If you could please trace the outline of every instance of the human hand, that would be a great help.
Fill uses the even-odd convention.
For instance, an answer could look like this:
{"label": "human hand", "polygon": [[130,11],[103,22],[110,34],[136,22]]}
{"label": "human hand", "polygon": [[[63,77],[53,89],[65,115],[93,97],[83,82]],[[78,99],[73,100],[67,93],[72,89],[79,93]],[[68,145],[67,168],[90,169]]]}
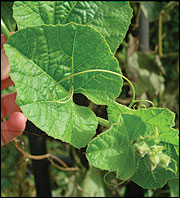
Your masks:
{"label": "human hand", "polygon": [[[16,137],[20,135],[24,131],[26,124],[27,119],[20,111],[22,110],[16,105],[15,101],[16,97],[16,92],[14,93],[7,94],[1,96],[1,146],[11,141]],[[5,35],[1,35],[1,90],[5,89],[14,84],[9,75],[10,67],[9,62],[4,50],[3,45],[6,41]],[[7,117],[8,115],[9,117],[8,121],[2,121],[3,118]]]}

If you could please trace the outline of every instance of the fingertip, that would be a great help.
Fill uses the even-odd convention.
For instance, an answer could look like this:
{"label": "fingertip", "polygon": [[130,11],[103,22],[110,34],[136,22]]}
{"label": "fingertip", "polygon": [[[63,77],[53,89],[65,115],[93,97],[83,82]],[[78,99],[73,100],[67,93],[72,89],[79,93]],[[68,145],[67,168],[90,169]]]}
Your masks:
{"label": "fingertip", "polygon": [[24,114],[20,112],[16,112],[12,114],[7,122],[9,123],[7,123],[8,125],[8,129],[14,130],[13,129],[17,131],[24,131],[24,130],[26,126],[27,118],[23,115]]}
{"label": "fingertip", "polygon": [[12,114],[8,120],[9,121],[3,122],[1,122],[1,146],[2,146],[10,142],[15,138],[22,134],[26,126],[26,123],[27,119],[23,114],[19,112],[16,112]]}

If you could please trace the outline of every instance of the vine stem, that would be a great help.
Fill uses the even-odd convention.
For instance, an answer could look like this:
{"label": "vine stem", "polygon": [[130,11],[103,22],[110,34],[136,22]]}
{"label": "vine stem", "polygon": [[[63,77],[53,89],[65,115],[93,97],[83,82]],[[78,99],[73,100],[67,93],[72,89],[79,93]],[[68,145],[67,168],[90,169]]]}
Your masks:
{"label": "vine stem", "polygon": [[[50,162],[53,165],[57,168],[64,171],[76,171],[80,169],[77,167],[75,167],[69,168],[66,163],[65,163],[61,160],[55,156],[51,154],[47,153],[49,154],[39,155],[32,155],[27,153],[19,146],[18,142],[19,141],[15,139],[13,142],[17,150],[26,157],[31,159],[38,160],[44,159],[47,158]],[[75,183],[71,177],[73,176],[69,174],[71,182],[81,191],[85,193],[90,195],[89,193],[85,191],[76,183]],[[54,158],[56,160],[63,166],[65,167],[61,167],[53,161]]]}
{"label": "vine stem", "polygon": [[[55,166],[61,170],[70,171],[76,171],[80,169],[77,167],[75,167],[69,168],[66,163],[65,163],[61,160],[55,156],[51,154],[47,153],[49,154],[39,155],[32,155],[27,153],[19,146],[18,141],[19,140],[14,140],[13,142],[17,150],[26,157],[34,160],[41,160],[46,158]],[[60,163],[63,167],[61,167],[55,163],[52,159],[54,159]]]}
{"label": "vine stem", "polygon": [[7,39],[12,35],[10,33],[2,18],[1,19],[1,30]]}
{"label": "vine stem", "polygon": [[158,48],[159,50],[158,49],[159,53],[160,58],[161,57],[163,53],[162,50],[162,20],[163,12],[165,11],[161,11],[159,18],[158,25],[159,25],[158,32],[158,40],[159,44]]}

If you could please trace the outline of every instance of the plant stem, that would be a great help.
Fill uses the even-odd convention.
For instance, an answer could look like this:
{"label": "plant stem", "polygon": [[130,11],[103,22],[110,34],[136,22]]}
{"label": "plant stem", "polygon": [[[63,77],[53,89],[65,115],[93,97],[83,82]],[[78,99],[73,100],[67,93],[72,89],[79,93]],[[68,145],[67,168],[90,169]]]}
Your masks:
{"label": "plant stem", "polygon": [[158,24],[159,22],[158,35],[158,44],[159,42],[158,46],[159,56],[161,57],[163,53],[162,50],[162,19],[163,11],[161,11],[159,18]]}
{"label": "plant stem", "polygon": [[[23,155],[28,158],[35,160],[41,160],[46,158],[54,165],[61,170],[70,171],[75,171],[80,169],[77,167],[75,167],[69,168],[66,163],[65,163],[60,159],[54,155],[47,153],[49,154],[37,155],[32,155],[28,153],[25,152],[19,145],[17,140],[15,139],[13,142],[17,150]],[[52,159],[54,159],[62,165],[64,167],[61,167],[54,162],[53,161]]]}
{"label": "plant stem", "polygon": [[3,20],[1,17],[1,30],[4,34],[7,39],[11,36],[11,35]]}
{"label": "plant stem", "polygon": [[97,117],[98,123],[103,126],[108,127],[110,127],[110,125],[109,121],[102,118],[101,117]]}

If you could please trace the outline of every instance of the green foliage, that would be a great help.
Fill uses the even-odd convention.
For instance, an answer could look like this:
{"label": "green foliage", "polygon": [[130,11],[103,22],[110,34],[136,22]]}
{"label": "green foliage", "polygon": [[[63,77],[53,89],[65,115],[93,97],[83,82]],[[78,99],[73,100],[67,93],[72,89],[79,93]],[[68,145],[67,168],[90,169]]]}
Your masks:
{"label": "green foliage", "polygon": [[136,138],[145,133],[145,125],[140,118],[131,114],[121,114],[117,124],[113,125],[110,129],[93,139],[88,146],[86,155],[90,163],[95,166],[103,170],[117,171],[117,175],[120,180],[126,180],[130,178],[134,174],[135,170],[135,154],[133,145],[133,141],[137,139]]}
{"label": "green foliage", "polygon": [[[137,163],[136,167],[136,171],[132,178],[130,179],[136,183],[146,189],[162,188],[168,179],[175,178],[178,173],[177,168],[177,156],[175,151],[172,145],[170,144],[164,144],[163,148],[161,143],[160,142],[158,147],[156,147],[159,151],[153,151],[157,153],[152,154],[150,153],[152,157],[153,161],[150,161],[154,164],[149,163],[150,158],[150,155],[146,155],[143,159],[137,154],[136,157]],[[170,156],[170,161],[171,163],[166,167],[167,166],[162,166],[161,162],[159,160],[159,156],[165,155],[163,154],[166,153],[169,159]],[[158,176],[161,175],[161,177]],[[167,158],[166,161],[167,163]],[[157,160],[159,161],[154,161]]]}
{"label": "green foliage", "polygon": [[[171,138],[167,138],[167,140],[164,139],[165,143],[166,141],[168,142],[177,145],[179,140],[177,134],[179,132],[171,127],[175,125],[174,124],[175,114],[169,110],[167,109],[153,107],[146,109],[133,110],[115,102],[108,106],[108,115],[109,119],[112,124],[117,122],[118,120],[119,115],[122,113],[129,112],[133,113],[141,118],[146,124],[147,125],[145,134],[143,135],[147,135],[149,134],[154,130],[154,126],[156,126],[160,135],[160,139],[164,137],[163,135],[165,132],[168,136],[168,133],[172,133],[171,136],[172,134]],[[173,130],[173,134],[172,132]]]}
{"label": "green foliage", "polygon": [[[91,2],[37,1],[16,1],[13,7],[13,15],[16,20],[19,30],[9,38],[7,43],[4,47],[9,59],[11,68],[10,75],[15,84],[17,92],[17,103],[27,118],[53,138],[61,140],[79,148],[87,146],[86,155],[90,165],[88,172],[83,169],[77,173],[73,174],[72,179],[84,189],[79,193],[65,173],[61,172],[56,176],[64,178],[59,184],[63,189],[58,191],[54,191],[54,195],[71,196],[75,194],[81,196],[104,196],[108,194],[102,181],[102,170],[112,171],[116,173],[117,178],[124,181],[131,180],[143,188],[148,189],[162,188],[167,182],[179,177],[178,147],[179,143],[178,130],[174,128],[175,114],[167,108],[161,108],[153,107],[135,110],[120,104],[114,101],[122,93],[123,77],[117,61],[113,55],[124,38],[130,23],[132,15],[132,10],[128,2]],[[159,58],[153,54],[146,54],[137,52],[130,56],[126,44],[119,56],[129,77],[129,66],[137,76],[138,81],[134,83],[140,97],[147,93],[153,98],[164,95],[165,85],[165,71]],[[89,108],[75,104],[73,94],[82,94],[97,105],[107,105],[108,119],[102,132],[92,139],[95,135],[99,120],[94,112]],[[152,1],[149,5],[142,3],[143,10],[148,12],[150,21],[156,19],[164,8],[165,2],[161,5]],[[138,101],[134,100],[135,94],[134,86],[130,83],[133,95],[130,105]],[[171,194],[177,194],[177,190],[169,183]],[[128,56],[128,66],[126,66],[126,52]],[[68,191],[64,189],[64,185],[68,185]],[[157,12],[152,11],[155,5]],[[92,166],[100,168],[95,170]]]}
{"label": "green foliage", "polygon": [[[137,164],[136,167],[136,171],[134,175],[131,179],[139,185],[145,188],[160,188],[165,184],[168,179],[175,177],[174,173],[178,175],[177,164],[177,159],[178,157],[175,148],[179,143],[178,131],[172,128],[174,125],[174,113],[167,109],[157,108],[153,108],[134,110],[128,108],[122,105],[114,103],[108,107],[108,113],[109,119],[112,124],[118,122],[118,115],[122,115],[126,112],[130,112],[142,119],[146,125],[146,129],[143,134],[144,137],[147,137],[147,135],[151,135],[154,130],[154,126],[156,126],[158,135],[155,138],[156,143],[148,146],[160,145],[163,141],[165,144],[165,149],[169,150],[169,147],[175,147],[170,150],[168,155],[171,159],[170,171],[169,169],[167,172],[167,168],[158,167],[157,169],[154,169],[159,162],[159,157],[154,155],[153,156],[153,160],[155,164],[155,158],[158,158],[153,171],[151,169],[153,168],[149,162],[149,158],[146,154],[151,152],[147,149],[143,151],[145,153],[142,155],[136,155],[136,160]],[[161,174],[164,176],[159,179],[159,174]],[[141,149],[142,151],[142,143],[141,145]],[[145,149],[144,145],[143,149]],[[165,153],[168,151],[164,152]]]}
{"label": "green foliage", "polygon": [[17,22],[18,28],[21,28],[45,24],[66,24],[70,22],[74,22],[78,24],[88,25],[94,28],[102,34],[105,38],[110,47],[112,52],[114,53],[122,41],[130,23],[132,15],[132,10],[127,1],[121,2],[115,2],[87,1],[50,1],[46,2],[36,1],[37,2],[29,1],[22,1],[24,2],[17,1],[13,7],[14,13],[14,17]]}
{"label": "green foliage", "polygon": [[[52,90],[56,83],[68,75],[90,69],[105,69],[113,71],[120,72],[117,61],[113,57],[113,56],[101,35],[91,28],[87,26],[70,24],[64,25],[49,26],[45,25],[41,26],[22,29],[10,37],[5,47],[6,53],[9,57],[11,68],[10,76],[15,83],[18,92],[17,103],[24,113],[26,117],[51,136],[62,140],[68,142],[78,148],[85,146],[95,134],[95,130],[97,127],[97,121],[94,115],[88,108],[75,105],[72,100],[66,103],[60,103],[52,98]],[[98,104],[107,104],[119,95],[122,84],[122,79],[111,74],[97,72],[93,73],[84,74],[80,76],[73,77],[70,82],[66,82],[61,86],[59,83],[55,90],[55,97],[58,101],[66,96],[68,90],[73,86],[74,93],[82,93],[94,102]],[[115,89],[111,90],[110,83]],[[29,94],[24,96],[24,91]],[[67,33],[70,36],[66,37]],[[81,54],[85,54],[83,57]]]}

